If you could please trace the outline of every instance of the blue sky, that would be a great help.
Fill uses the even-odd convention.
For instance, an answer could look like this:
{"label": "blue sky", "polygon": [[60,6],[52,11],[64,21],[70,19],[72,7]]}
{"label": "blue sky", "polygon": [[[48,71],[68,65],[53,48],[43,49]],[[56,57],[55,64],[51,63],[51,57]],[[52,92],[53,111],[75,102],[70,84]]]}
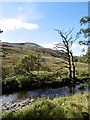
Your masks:
{"label": "blue sky", "polygon": [[[54,43],[58,43],[62,40],[61,39],[57,33],[52,29],[60,29],[60,30],[64,29],[64,31],[68,31],[70,27],[71,28],[74,27],[74,29],[72,35],[75,36],[76,34],[80,29],[80,25],[79,21],[81,17],[89,15],[88,14],[88,2],[3,2],[2,5],[2,15],[0,21],[0,28],[2,28],[4,32],[2,34],[2,41],[9,42],[31,42],[36,43],[45,47],[49,47],[52,48]],[[74,55],[80,55],[82,47],[78,45],[78,40],[73,46],[72,48],[74,53]],[[79,40],[81,39],[83,38],[79,38]]]}

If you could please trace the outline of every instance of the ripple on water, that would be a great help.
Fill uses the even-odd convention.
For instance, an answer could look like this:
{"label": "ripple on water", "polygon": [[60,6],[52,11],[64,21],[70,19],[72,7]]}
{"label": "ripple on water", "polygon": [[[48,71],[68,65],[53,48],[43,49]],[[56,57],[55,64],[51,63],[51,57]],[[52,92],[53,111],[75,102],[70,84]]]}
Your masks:
{"label": "ripple on water", "polygon": [[[22,91],[7,95],[4,95],[0,96],[0,103],[4,104],[4,103],[12,101],[23,100],[25,100],[27,98],[36,98],[40,97],[45,98],[43,97],[48,98],[48,97],[52,98],[62,96],[66,96],[70,94],[69,89],[67,86],[65,87],[53,89],[52,88],[44,89],[40,89],[28,91]],[[80,91],[79,86],[76,86],[75,89],[75,93],[80,92],[81,92],[81,89]],[[85,84],[84,86],[86,91],[87,90],[90,91],[90,87],[88,90],[88,85]]]}

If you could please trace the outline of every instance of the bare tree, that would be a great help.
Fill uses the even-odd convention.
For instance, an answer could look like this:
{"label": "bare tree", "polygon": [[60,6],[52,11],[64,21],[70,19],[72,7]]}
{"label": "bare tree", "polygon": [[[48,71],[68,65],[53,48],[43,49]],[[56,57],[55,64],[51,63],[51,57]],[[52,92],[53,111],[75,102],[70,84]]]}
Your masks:
{"label": "bare tree", "polygon": [[70,31],[65,32],[64,33],[62,29],[62,31],[57,29],[54,30],[57,31],[62,39],[62,42],[57,44],[56,44],[55,48],[56,48],[58,52],[63,53],[60,55],[64,54],[63,57],[64,61],[62,62],[66,64],[64,67],[68,68],[69,73],[69,77],[70,81],[69,88],[70,92],[74,94],[75,82],[75,77],[76,79],[75,74],[75,66],[73,53],[71,49],[73,43],[77,40],[79,36],[77,34],[74,39],[71,34],[73,30],[73,28],[71,29],[68,30]]}
{"label": "bare tree", "polygon": [[68,29],[70,30],[66,32],[62,32],[64,31],[62,30],[63,31],[55,29],[55,31],[57,31],[62,39],[62,42],[57,44],[56,44],[55,48],[59,51],[61,51],[59,52],[64,54],[63,59],[64,57],[64,63],[68,65],[64,66],[65,67],[67,67],[69,71],[69,78],[72,80],[76,79],[75,78],[75,66],[73,53],[71,49],[73,43],[78,39],[78,35],[74,36],[76,37],[74,39],[71,34],[73,30],[73,27],[72,29]]}

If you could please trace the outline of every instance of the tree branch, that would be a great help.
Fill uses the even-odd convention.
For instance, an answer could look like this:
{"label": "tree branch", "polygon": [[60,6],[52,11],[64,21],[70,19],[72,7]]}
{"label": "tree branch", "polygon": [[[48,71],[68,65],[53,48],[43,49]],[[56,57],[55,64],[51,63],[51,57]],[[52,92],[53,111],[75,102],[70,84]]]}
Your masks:
{"label": "tree branch", "polygon": [[66,38],[68,38],[68,37],[72,32],[74,28],[74,26],[71,30],[70,28],[68,33],[67,31]]}

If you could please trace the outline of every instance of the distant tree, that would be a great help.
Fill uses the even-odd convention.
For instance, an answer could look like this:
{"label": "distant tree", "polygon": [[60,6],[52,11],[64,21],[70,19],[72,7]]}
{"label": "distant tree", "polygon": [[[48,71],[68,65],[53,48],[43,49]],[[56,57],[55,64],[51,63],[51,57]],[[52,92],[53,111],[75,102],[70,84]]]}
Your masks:
{"label": "distant tree", "polygon": [[39,76],[39,73],[41,67],[42,69],[42,64],[40,63],[44,62],[45,59],[42,58],[40,54],[37,54],[36,59],[37,57],[36,62],[36,69]]}
{"label": "distant tree", "polygon": [[74,28],[70,29],[68,30],[70,31],[64,32],[60,30],[55,29],[59,34],[62,39],[62,42],[57,44],[56,45],[56,49],[57,47],[58,51],[61,51],[59,52],[64,54],[64,61],[65,59],[64,63],[68,65],[63,67],[67,67],[69,71],[69,78],[74,80],[75,78],[75,66],[73,53],[71,49],[72,44],[78,39],[78,34],[73,40],[73,38],[70,34],[72,33],[73,29]]}
{"label": "distant tree", "polygon": [[14,72],[15,74],[28,75],[32,74],[33,71],[37,71],[39,76],[40,66],[41,68],[41,63],[42,59],[40,55],[29,55],[31,56],[26,56],[23,58],[22,59],[22,60],[17,63],[14,67]]}
{"label": "distant tree", "polygon": [[83,34],[85,36],[83,37],[87,39],[85,40],[83,40],[78,43],[90,46],[90,25],[89,25],[90,23],[90,17],[89,16],[85,16],[81,18],[80,21],[80,25],[82,25],[80,26],[85,25],[83,26],[88,25],[88,27],[86,28],[81,28],[79,32],[78,33],[79,35]]}
{"label": "distant tree", "polygon": [[[86,28],[81,28],[79,32],[78,33],[79,35],[83,34],[85,39],[81,41],[79,41],[80,45],[82,45],[83,44],[88,46],[88,50],[86,54],[86,55],[88,59],[88,63],[89,73],[90,75],[90,16],[85,16],[81,18],[80,21],[81,26],[84,25],[84,26],[87,25],[89,26]],[[90,5],[90,2],[89,3]]]}
{"label": "distant tree", "polygon": [[27,57],[29,56],[25,56],[24,58],[21,58],[23,59],[19,61],[14,67],[14,73],[17,74],[26,75],[30,75],[32,72],[34,68],[34,64],[36,60],[36,57],[32,55],[31,56]]}

